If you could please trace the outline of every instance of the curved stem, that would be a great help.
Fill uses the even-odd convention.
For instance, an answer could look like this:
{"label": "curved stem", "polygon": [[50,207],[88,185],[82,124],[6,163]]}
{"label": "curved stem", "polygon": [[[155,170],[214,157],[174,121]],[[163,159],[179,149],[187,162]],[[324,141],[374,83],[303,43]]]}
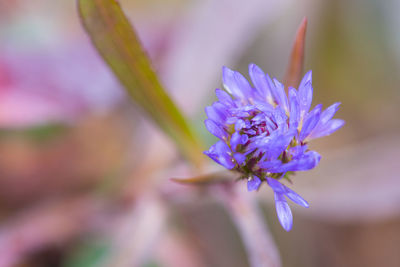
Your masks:
{"label": "curved stem", "polygon": [[252,194],[248,192],[239,192],[238,187],[233,184],[228,185],[224,184],[219,195],[224,205],[228,211],[232,219],[238,230],[246,250],[251,267],[277,267],[281,266],[279,252],[264,220],[260,209]]}

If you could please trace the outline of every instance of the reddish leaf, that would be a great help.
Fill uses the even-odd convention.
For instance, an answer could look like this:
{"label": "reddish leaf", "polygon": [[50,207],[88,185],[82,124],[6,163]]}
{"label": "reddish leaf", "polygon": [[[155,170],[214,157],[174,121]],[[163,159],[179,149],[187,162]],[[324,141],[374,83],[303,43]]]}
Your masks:
{"label": "reddish leaf", "polygon": [[220,171],[207,174],[189,178],[171,178],[172,181],[182,184],[205,185],[212,183],[221,182],[231,181],[235,179],[235,176],[233,172],[223,170],[225,171]]}
{"label": "reddish leaf", "polygon": [[297,87],[299,84],[301,79],[304,63],[304,57],[305,39],[307,24],[307,18],[305,17],[302,21],[297,31],[294,43],[292,49],[291,55],[284,81],[285,86],[288,87],[292,86],[293,87]]}

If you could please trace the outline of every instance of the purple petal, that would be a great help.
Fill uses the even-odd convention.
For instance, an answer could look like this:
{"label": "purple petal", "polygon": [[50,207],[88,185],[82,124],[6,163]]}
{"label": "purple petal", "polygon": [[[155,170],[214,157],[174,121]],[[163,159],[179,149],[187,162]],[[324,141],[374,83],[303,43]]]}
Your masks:
{"label": "purple petal", "polygon": [[262,182],[260,178],[256,176],[252,176],[254,177],[250,177],[247,183],[247,187],[248,191],[252,191],[257,190],[260,186]]}
{"label": "purple petal", "polygon": [[282,107],[279,106],[273,111],[272,116],[274,120],[278,126],[278,127],[285,128],[283,127],[287,126],[287,117],[285,113],[285,112]]}
{"label": "purple petal", "polygon": [[243,145],[247,143],[249,139],[248,135],[244,134],[242,135],[241,136],[241,144]]}
{"label": "purple petal", "polygon": [[332,119],[327,123],[322,126],[317,128],[310,134],[309,139],[313,139],[329,135],[337,130],[342,127],[345,123],[345,121],[340,119]]}
{"label": "purple petal", "polygon": [[307,83],[312,83],[312,72],[311,70],[307,72],[302,79],[299,86],[299,90],[304,87]]}
{"label": "purple petal", "polygon": [[263,112],[268,114],[269,113],[273,112],[274,109],[273,106],[266,102],[255,101],[255,107],[259,110]]}
{"label": "purple petal", "polygon": [[227,144],[226,144],[222,141],[218,141],[215,148],[218,155],[219,156],[218,159],[220,163],[220,164],[229,169],[232,169],[235,165],[235,164],[231,155],[231,150]]}
{"label": "purple petal", "polygon": [[210,150],[204,151],[204,154],[208,156],[212,159],[219,164],[221,164],[219,160],[219,155],[216,150],[217,143],[213,145],[208,149]]}
{"label": "purple petal", "polygon": [[244,98],[244,95],[242,91],[238,86],[236,83],[235,78],[235,72],[227,67],[224,66],[222,70],[223,72],[223,84],[226,91],[232,95],[237,98],[242,99]]}
{"label": "purple petal", "polygon": [[269,171],[275,173],[284,173],[290,171],[302,171],[309,170],[317,166],[319,162],[321,157],[317,152],[313,151],[310,151],[306,153],[305,152],[304,156],[294,159],[293,159],[289,162],[276,167],[272,167]]}
{"label": "purple petal", "polygon": [[243,105],[237,108],[232,108],[229,110],[232,115],[238,117],[248,117],[253,113],[257,111],[257,109],[255,106],[251,105]]}
{"label": "purple petal", "polygon": [[235,131],[239,131],[244,128],[246,127],[246,125],[245,121],[244,121],[240,119],[236,121],[235,126]]}
{"label": "purple petal", "polygon": [[267,177],[266,177],[268,185],[272,188],[275,193],[284,194],[286,193],[286,190],[284,185],[282,184],[277,180],[273,178]]}
{"label": "purple petal", "polygon": [[244,100],[247,102],[247,100],[251,95],[251,87],[247,80],[238,72],[232,70],[226,67],[223,67],[223,84],[225,89],[231,94],[237,98]]}
{"label": "purple petal", "polygon": [[215,152],[215,144],[213,145],[209,148],[209,150],[202,152],[206,155],[219,164],[220,164],[219,159],[218,161],[218,156]]}
{"label": "purple petal", "polygon": [[299,146],[291,147],[288,152],[290,156],[291,156],[295,159],[303,155],[306,151],[308,147],[307,145],[297,145]]}
{"label": "purple petal", "polygon": [[320,120],[316,127],[314,129],[310,134],[308,139],[318,138],[324,136],[328,135],[332,133],[344,125],[344,121],[340,120],[334,120],[334,122],[330,122],[332,121],[331,119],[339,108],[340,103],[335,103],[329,107],[321,113]]}
{"label": "purple petal", "polygon": [[232,98],[228,93],[223,90],[219,89],[216,89],[215,92],[217,97],[219,101],[229,107],[234,107],[235,105]]}
{"label": "purple petal", "polygon": [[232,136],[230,142],[231,148],[235,151],[236,151],[236,147],[240,144],[241,144],[242,140],[241,136],[239,132],[234,132]]}
{"label": "purple petal", "polygon": [[341,103],[337,102],[338,103],[335,103],[326,109],[321,113],[320,122],[318,123],[322,125],[328,122],[334,115],[337,111],[338,110]]}
{"label": "purple petal", "polygon": [[322,105],[319,104],[309,113],[305,119],[304,123],[301,130],[299,137],[299,140],[302,141],[307,137],[316,126],[318,123],[319,122]]}
{"label": "purple petal", "polygon": [[276,94],[276,90],[275,86],[276,87],[274,83],[268,74],[266,74],[266,77],[265,75],[272,97],[272,98],[270,102],[271,105],[275,105],[273,104],[277,103],[277,99],[275,98],[274,91]]}
{"label": "purple petal", "polygon": [[204,122],[207,129],[210,133],[217,137],[221,139],[227,139],[228,135],[221,125],[218,124],[212,120],[208,119],[207,118]]}
{"label": "purple petal", "polygon": [[274,197],[275,195],[275,203],[277,215],[281,225],[286,231],[290,231],[292,227],[293,222],[293,218],[292,213],[288,204],[283,194],[277,193],[275,192]]}
{"label": "purple petal", "polygon": [[205,111],[209,119],[213,120],[213,121],[222,125],[226,123],[227,118],[229,115],[228,111],[227,111],[225,106],[219,102],[215,102],[212,106],[207,106],[205,109]]}
{"label": "purple petal", "polygon": [[255,130],[249,129],[244,132],[247,134],[252,135],[256,135],[257,132]]}
{"label": "purple petal", "polygon": [[307,72],[300,83],[298,90],[298,94],[300,109],[300,115],[302,119],[306,113],[307,113],[311,106],[313,94],[312,81],[312,71],[310,70],[311,71]]}
{"label": "purple petal", "polygon": [[296,88],[290,87],[289,90],[289,99],[290,111],[289,126],[294,129],[297,129],[300,119],[300,109],[297,94]]}
{"label": "purple petal", "polygon": [[273,100],[267,79],[265,73],[256,65],[252,63],[252,64],[249,65],[249,73],[251,80],[260,96],[267,100],[267,101],[272,102]]}
{"label": "purple petal", "polygon": [[282,164],[281,160],[269,160],[271,161],[267,161],[259,162],[258,165],[259,167],[265,170],[269,170],[270,168],[275,167],[282,165]]}
{"label": "purple petal", "polygon": [[258,114],[250,120],[254,123],[258,123],[264,121],[265,121],[266,117],[265,113],[260,113]]}
{"label": "purple petal", "polygon": [[253,95],[252,90],[253,92],[253,90],[246,78],[239,72],[235,72],[235,80],[238,86],[242,91],[246,98],[251,98]]}
{"label": "purple petal", "polygon": [[242,165],[243,161],[244,163],[246,159],[246,155],[239,153],[235,153],[233,156],[236,161],[239,165]]}
{"label": "purple petal", "polygon": [[234,116],[231,116],[227,118],[226,123],[226,124],[230,125],[228,124],[234,124],[238,121],[238,117]]}
{"label": "purple petal", "polygon": [[277,124],[268,116],[266,116],[265,119],[266,127],[267,129],[270,133],[278,128]]}
{"label": "purple petal", "polygon": [[270,160],[276,159],[287,147],[289,145],[295,134],[295,132],[291,130],[286,133],[282,135],[282,134],[275,132],[269,136],[267,138],[267,142],[261,140],[259,146],[261,148],[262,148],[265,154],[265,159]]}
{"label": "purple petal", "polygon": [[284,194],[295,203],[301,206],[308,208],[309,206],[308,202],[305,200],[299,195],[295,192],[289,188],[285,186],[286,193]]}
{"label": "purple petal", "polygon": [[218,141],[217,143],[212,146],[211,146],[209,150],[204,152],[204,153],[216,162],[229,169],[230,169],[234,168],[236,164],[233,162],[233,158],[231,156],[231,151],[228,145],[227,145],[222,141]]}
{"label": "purple petal", "polygon": [[284,111],[288,111],[288,100],[284,89],[284,85],[274,78],[273,80],[275,84],[275,91],[273,91],[274,96],[278,103],[284,110]]}
{"label": "purple petal", "polygon": [[267,177],[267,181],[269,185],[273,190],[274,192],[278,194],[282,194],[286,196],[294,202],[304,207],[309,207],[309,204],[300,196],[295,192],[289,188],[282,184],[277,180],[272,178]]}

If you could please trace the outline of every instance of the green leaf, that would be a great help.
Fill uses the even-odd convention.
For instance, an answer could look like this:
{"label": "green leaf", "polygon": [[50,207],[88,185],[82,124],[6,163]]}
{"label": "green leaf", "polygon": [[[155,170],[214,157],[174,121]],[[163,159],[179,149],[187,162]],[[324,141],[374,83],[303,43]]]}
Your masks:
{"label": "green leaf", "polygon": [[45,143],[46,141],[50,141],[66,133],[70,128],[66,125],[54,123],[50,123],[52,124],[37,125],[20,129],[12,129],[0,128],[0,139],[20,137],[21,138],[25,138],[38,143]]}
{"label": "green leaf", "polygon": [[90,267],[98,267],[103,266],[103,262],[109,256],[110,252],[110,245],[103,240],[87,240],[89,241],[84,241],[76,245],[68,255],[67,253],[67,258],[63,265],[65,267],[77,267],[81,266]]}
{"label": "green leaf", "polygon": [[78,7],[82,23],[94,45],[136,104],[140,106],[145,113],[167,134],[173,139],[184,156],[197,166],[201,163],[202,155],[200,146],[198,142],[184,117],[177,107],[168,95],[159,81],[152,67],[149,59],[142,47],[140,42],[133,28],[126,17],[117,1],[113,0],[78,0]]}

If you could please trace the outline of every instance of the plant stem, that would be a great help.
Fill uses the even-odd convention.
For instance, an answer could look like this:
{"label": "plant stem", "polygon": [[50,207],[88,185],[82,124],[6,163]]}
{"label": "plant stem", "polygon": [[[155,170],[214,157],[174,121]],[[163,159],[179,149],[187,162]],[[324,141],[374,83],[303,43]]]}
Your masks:
{"label": "plant stem", "polygon": [[255,267],[277,267],[281,266],[279,252],[271,235],[267,225],[264,220],[260,209],[251,192],[241,192],[234,182],[233,184],[226,184],[222,185],[220,194],[222,202],[228,211],[240,235],[249,259],[250,266]]}

